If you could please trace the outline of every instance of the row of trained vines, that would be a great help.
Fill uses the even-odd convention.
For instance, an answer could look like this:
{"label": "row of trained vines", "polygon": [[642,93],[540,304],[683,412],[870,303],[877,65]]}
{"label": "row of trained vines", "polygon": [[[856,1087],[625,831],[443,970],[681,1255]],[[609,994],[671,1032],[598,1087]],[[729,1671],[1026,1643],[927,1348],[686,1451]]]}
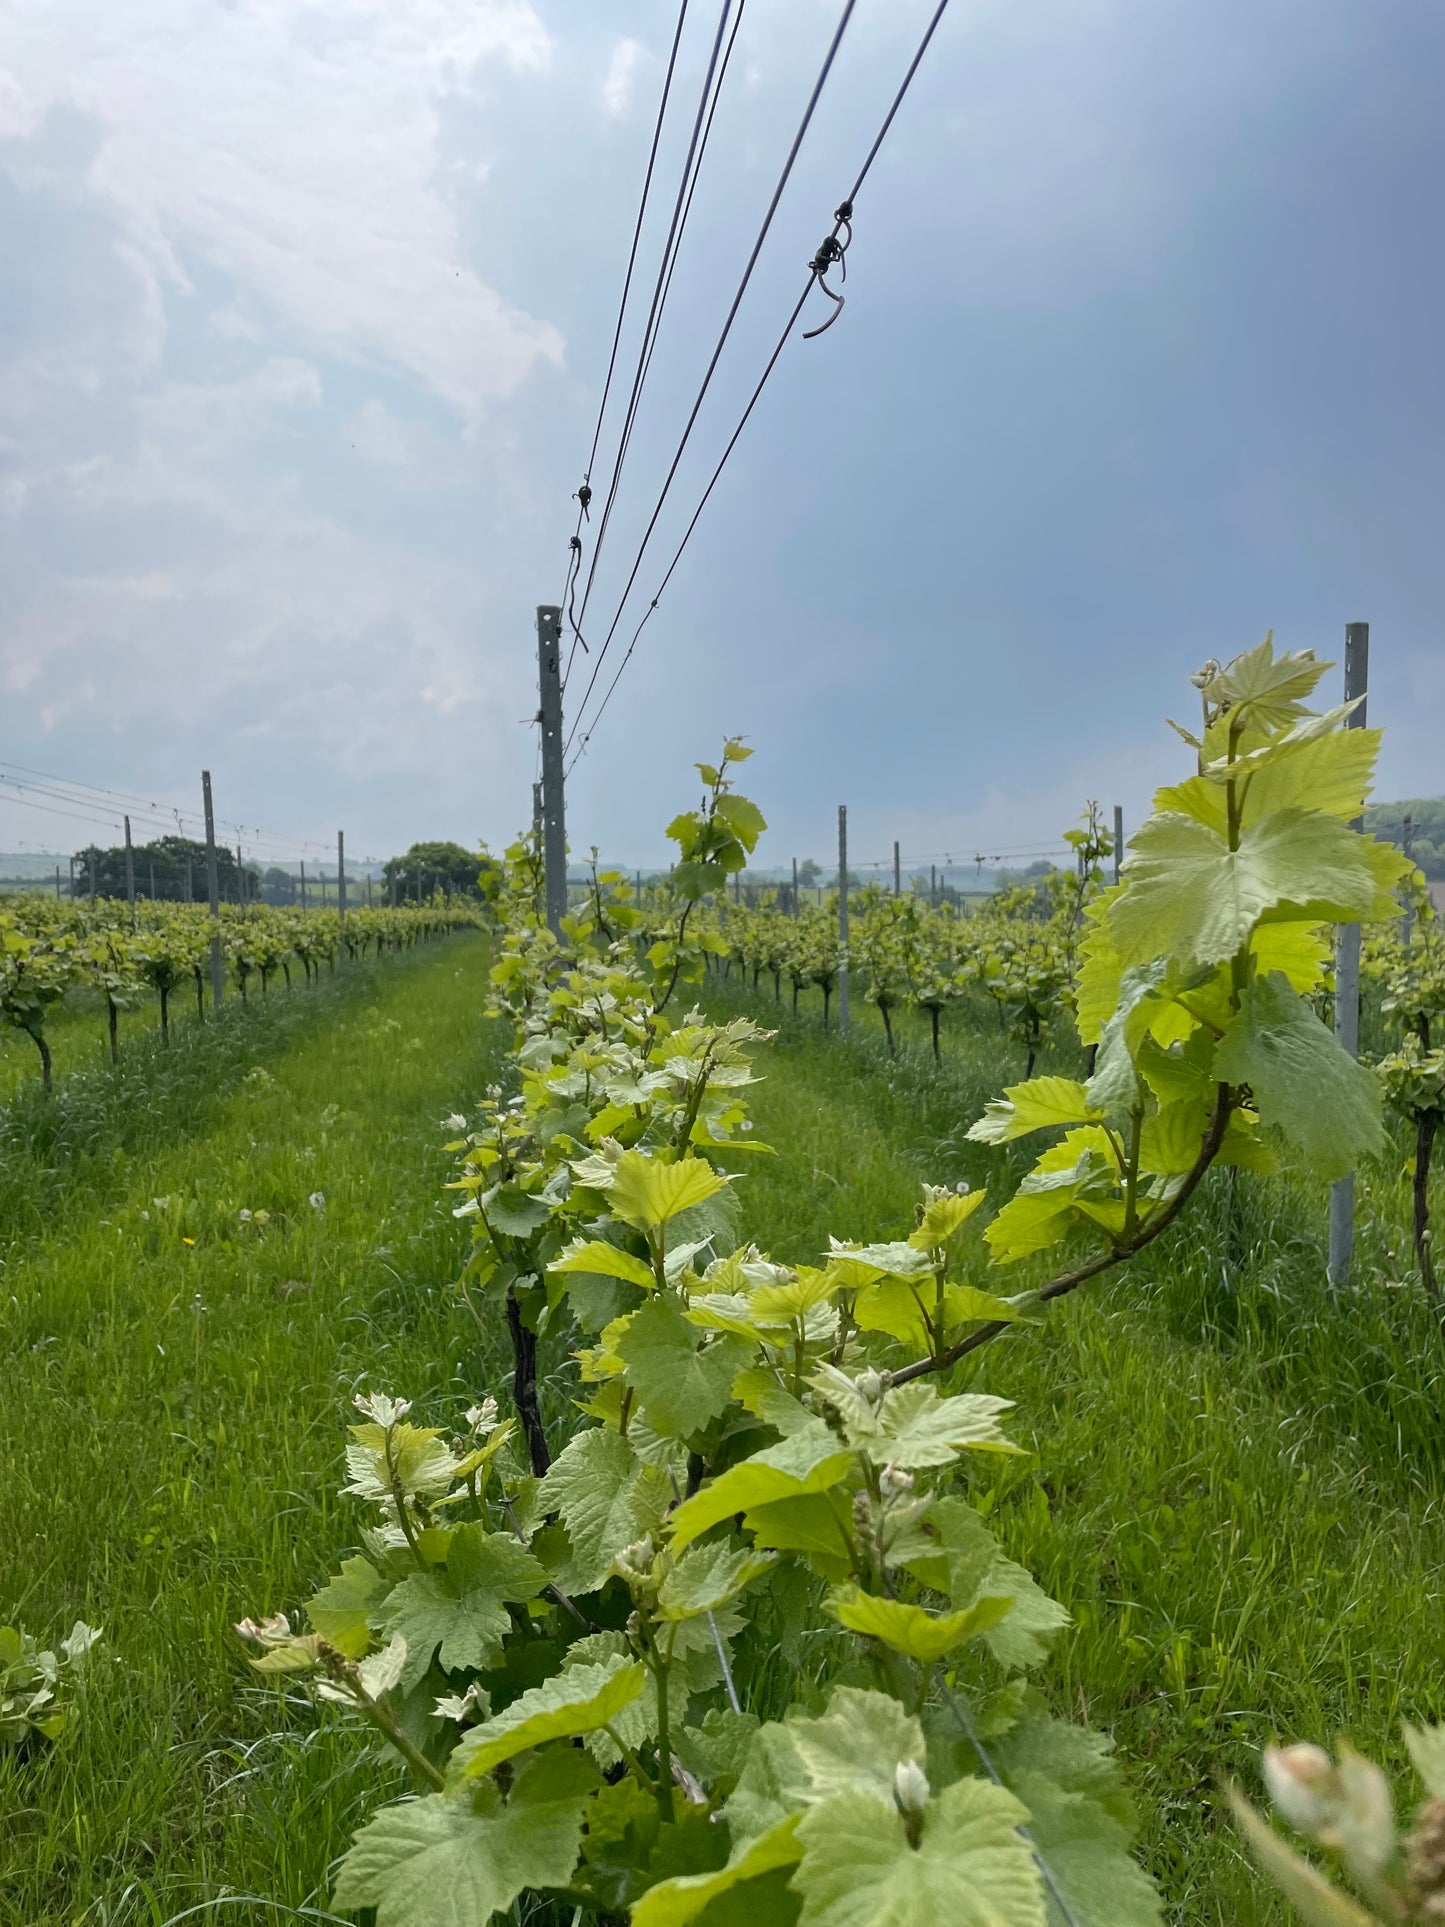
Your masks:
{"label": "row of trained vines", "polygon": [[[500,1917],[670,1927],[1145,1927],[1164,1918],[1159,1894],[1131,1856],[1129,1807],[1106,1737],[1060,1717],[1049,1696],[1049,1652],[1069,1622],[987,1524],[989,1467],[1012,1451],[1005,1402],[968,1387],[975,1355],[1157,1241],[1224,1166],[1249,1174],[1277,1159],[1330,1176],[1384,1151],[1381,1078],[1346,1055],[1315,1009],[1336,922],[1391,923],[1407,868],[1395,850],[1352,831],[1379,739],[1305,705],[1326,665],[1264,647],[1203,674],[1194,764],[1136,833],[1120,886],[1083,889],[1048,940],[1069,950],[1059,992],[1093,1061],[1088,1078],[1030,1077],[991,1101],[968,1135],[991,1146],[1043,1132],[1045,1147],[1021,1183],[970,1191],[939,1170],[907,1223],[787,1267],[738,1239],[736,1178],[768,1151],[749,1128],[749,1088],[767,1035],[746,1015],[715,1023],[687,1005],[709,957],[737,954],[738,926],[708,911],[765,826],[732,782],[747,751],[734,740],[669,833],[680,848],[665,914],[604,875],[556,935],[541,921],[535,852],[515,846],[497,897],[492,1011],[512,1037],[509,1078],[456,1125],[452,1197],[471,1238],[458,1311],[509,1346],[513,1369],[465,1413],[412,1413],[401,1385],[361,1396],[345,1458],[360,1547],[309,1601],[304,1627],[277,1613],[243,1623],[261,1673],[342,1709],[404,1761],[414,1792],[377,1810],[342,1857],[331,1905],[390,1927],[480,1927]],[[1270,1753],[1266,1767],[1281,1813],[1344,1864],[1365,1904],[1349,1901],[1241,1801],[1261,1865],[1314,1922],[1433,1921],[1445,1902],[1440,1799],[1402,1839],[1378,1770],[1304,1745]],[[1411,1747],[1431,1796],[1445,1796],[1445,1731],[1420,1729]],[[969,926],[919,922],[928,938],[969,950]],[[805,945],[804,918],[744,925]],[[1419,1064],[1434,1064],[1427,1026],[1413,1025]]]}
{"label": "row of trained vines", "polygon": [[440,896],[414,907],[358,909],[347,913],[222,905],[218,922],[201,906],[146,901],[133,907],[114,899],[63,902],[37,896],[18,899],[0,912],[0,1022],[26,1034],[36,1046],[44,1085],[50,1088],[52,1060],[46,1024],[63,1001],[89,991],[103,1005],[112,1062],[117,1056],[120,1015],[148,996],[156,997],[161,1031],[169,1031],[173,998],[193,992],[197,1017],[204,1021],[214,945],[219,940],[222,973],[243,999],[254,986],[264,994],[278,976],[289,990],[296,967],[309,983],[344,956],[355,959],[404,947],[476,920],[475,908]]}

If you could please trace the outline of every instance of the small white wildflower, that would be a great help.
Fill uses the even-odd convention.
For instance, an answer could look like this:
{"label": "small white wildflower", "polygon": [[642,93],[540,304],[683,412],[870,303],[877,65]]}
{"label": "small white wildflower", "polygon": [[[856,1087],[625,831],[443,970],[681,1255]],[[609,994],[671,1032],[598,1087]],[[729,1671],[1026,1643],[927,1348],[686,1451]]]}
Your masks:
{"label": "small white wildflower", "polygon": [[970,1184],[965,1180],[959,1179],[954,1186],[955,1193],[960,1196],[964,1196],[969,1194],[971,1189]]}
{"label": "small white wildflower", "polygon": [[896,1766],[894,1778],[894,1798],[899,1811],[906,1816],[921,1814],[927,1806],[931,1790],[924,1769],[913,1760],[904,1760]]}
{"label": "small white wildflower", "polygon": [[312,1208],[319,1212],[324,1211],[326,1204],[326,1199],[324,1193],[316,1191],[309,1195],[308,1202]]}

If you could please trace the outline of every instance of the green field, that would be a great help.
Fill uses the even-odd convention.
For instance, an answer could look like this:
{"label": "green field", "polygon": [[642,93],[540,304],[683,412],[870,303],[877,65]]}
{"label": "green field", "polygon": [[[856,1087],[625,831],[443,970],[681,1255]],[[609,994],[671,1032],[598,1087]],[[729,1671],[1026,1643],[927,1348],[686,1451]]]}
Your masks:
{"label": "green field", "polygon": [[[256,1683],[229,1626],[244,1613],[296,1608],[355,1537],[356,1513],[336,1495],[347,1400],[359,1385],[408,1394],[439,1424],[498,1382],[502,1345],[488,1355],[449,1290],[465,1240],[449,1214],[441,1121],[495,1076],[504,1035],[482,1019],[486,947],[467,935],[228,1013],[64,1084],[51,1111],[26,1092],[0,1125],[0,1311],[5,1381],[0,1437],[1,1615],[57,1637],[77,1615],[104,1626],[79,1726],[42,1758],[0,1758],[0,1923],[162,1923],[229,1896],[194,1918],[260,1924],[324,1905],[327,1867],[391,1776],[350,1727]],[[1327,1739],[1341,1729],[1396,1765],[1398,1718],[1445,1712],[1445,1662],[1435,1635],[1445,1493],[1439,1334],[1390,1278],[1386,1224],[1400,1225],[1401,1197],[1364,1199],[1357,1291],[1333,1304],[1322,1281],[1322,1192],[1221,1174],[1191,1220],[1130,1270],[991,1349],[975,1384],[1017,1400],[1010,1430],[1034,1455],[978,1483],[1008,1548],[1072,1609],[1077,1625],[1041,1679],[1059,1707],[1115,1732],[1141,1804],[1147,1852],[1177,1921],[1195,1927],[1278,1921],[1212,1803],[1221,1775],[1253,1776],[1255,1749],[1272,1734]],[[748,1233],[783,1258],[814,1257],[829,1235],[869,1238],[907,1228],[920,1178],[999,1182],[998,1155],[963,1140],[984,1099],[1021,1071],[987,1021],[954,1020],[941,1071],[914,1039],[890,1062],[866,1008],[843,1043],[805,1013],[758,1055],[757,1133],[787,1155],[758,1161],[742,1184]],[[709,986],[713,1009],[771,1010],[733,983]],[[565,1430],[564,1392],[546,1393]]]}

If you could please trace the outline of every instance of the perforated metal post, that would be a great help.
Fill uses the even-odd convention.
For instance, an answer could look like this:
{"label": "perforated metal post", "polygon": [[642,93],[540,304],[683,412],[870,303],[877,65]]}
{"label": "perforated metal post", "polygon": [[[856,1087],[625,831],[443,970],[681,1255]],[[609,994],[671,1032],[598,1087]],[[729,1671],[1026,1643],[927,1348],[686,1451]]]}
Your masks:
{"label": "perforated metal post", "polygon": [[838,992],[839,1031],[846,1034],[849,1026],[849,986],[848,941],[849,936],[848,889],[847,814],[846,805],[840,805],[838,811],[839,886],[838,905],[838,937],[839,947]]}
{"label": "perforated metal post", "polygon": [[219,919],[219,884],[210,771],[202,771],[208,898],[213,931],[210,953],[210,966],[213,1006],[219,1011],[223,994],[223,971]]}
{"label": "perforated metal post", "polygon": [[[1358,1055],[1361,934],[1358,922],[1338,926],[1336,945],[1335,1033],[1342,1048],[1352,1056]],[[1332,1288],[1339,1291],[1348,1284],[1353,1245],[1354,1173],[1339,1179],[1331,1186],[1327,1277]],[[1346,703],[1358,699],[1358,707],[1348,719],[1346,727],[1365,727],[1368,680],[1369,624],[1361,622],[1346,625],[1344,692]],[[1351,825],[1358,831],[1363,829],[1363,816]]]}
{"label": "perforated metal post", "polygon": [[542,824],[545,884],[545,914],[554,934],[560,934],[560,924],[567,911],[567,871],[560,664],[561,606],[539,605],[536,612],[538,648],[542,769]]}

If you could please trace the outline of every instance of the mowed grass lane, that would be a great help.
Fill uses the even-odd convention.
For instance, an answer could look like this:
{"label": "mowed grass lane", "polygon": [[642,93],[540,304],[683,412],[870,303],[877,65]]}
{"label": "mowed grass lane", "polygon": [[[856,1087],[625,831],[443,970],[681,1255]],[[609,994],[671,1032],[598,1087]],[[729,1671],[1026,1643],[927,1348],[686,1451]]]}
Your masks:
{"label": "mowed grass lane", "polygon": [[[56,1747],[29,1760],[0,1755],[0,1921],[11,1924],[158,1922],[225,1893],[296,1905],[322,1897],[327,1863],[379,1791],[375,1761],[362,1764],[356,1738],[254,1680],[230,1626],[243,1613],[295,1609],[357,1532],[351,1503],[337,1499],[350,1394],[363,1383],[409,1393],[440,1419],[495,1383],[495,1368],[449,1295],[464,1241],[449,1212],[441,1119],[476,1098],[492,1074],[493,1028],[483,1022],[486,946],[469,934],[377,964],[349,966],[321,988],[237,1012],[176,1055],[143,1050],[110,1094],[125,1114],[109,1116],[102,1087],[61,1094],[56,1146],[37,1153],[33,1184],[47,1205],[41,1221],[18,1208],[22,1152],[11,1142],[0,1184],[9,1222],[0,1226],[0,1614],[54,1640],[79,1616],[102,1627],[79,1724]],[[207,1915],[231,1923],[279,1919],[273,1908],[241,1902]]]}
{"label": "mowed grass lane", "polygon": [[[1333,1302],[1323,1276],[1324,1190],[1219,1174],[1178,1229],[1114,1280],[1100,1280],[985,1351],[971,1384],[1018,1401],[1008,1427],[1031,1459],[976,1468],[976,1493],[1009,1547],[1072,1612],[1076,1625],[1039,1681],[1057,1709],[1115,1734],[1141,1808],[1146,1855],[1180,1927],[1252,1927],[1289,1918],[1261,1888],[1215,1798],[1222,1778],[1236,1775],[1258,1796],[1258,1747],[1274,1736],[1330,1742],[1341,1731],[1409,1782],[1399,1720],[1445,1718],[1445,1644],[1440,1634],[1445,1573],[1445,1342],[1409,1284],[1393,1285],[1392,1244],[1406,1248],[1404,1182],[1362,1186],[1355,1289]],[[1000,1202],[1028,1163],[1028,1142],[1005,1158],[963,1136],[987,1099],[1022,1072],[997,1033],[955,1025],[943,1070],[918,1046],[890,1062],[870,1025],[843,1044],[813,1017],[797,1019],[713,982],[705,1000],[717,1015],[743,1009],[782,1026],[777,1044],[757,1052],[756,1133],[782,1155],[749,1159],[741,1185],[745,1232],[782,1259],[815,1261],[829,1234],[863,1240],[911,1230],[919,1181],[989,1183]],[[980,1250],[976,1282],[1013,1291],[1034,1280],[1023,1267],[988,1273]],[[1040,1067],[1078,1073],[1064,1052]]]}

